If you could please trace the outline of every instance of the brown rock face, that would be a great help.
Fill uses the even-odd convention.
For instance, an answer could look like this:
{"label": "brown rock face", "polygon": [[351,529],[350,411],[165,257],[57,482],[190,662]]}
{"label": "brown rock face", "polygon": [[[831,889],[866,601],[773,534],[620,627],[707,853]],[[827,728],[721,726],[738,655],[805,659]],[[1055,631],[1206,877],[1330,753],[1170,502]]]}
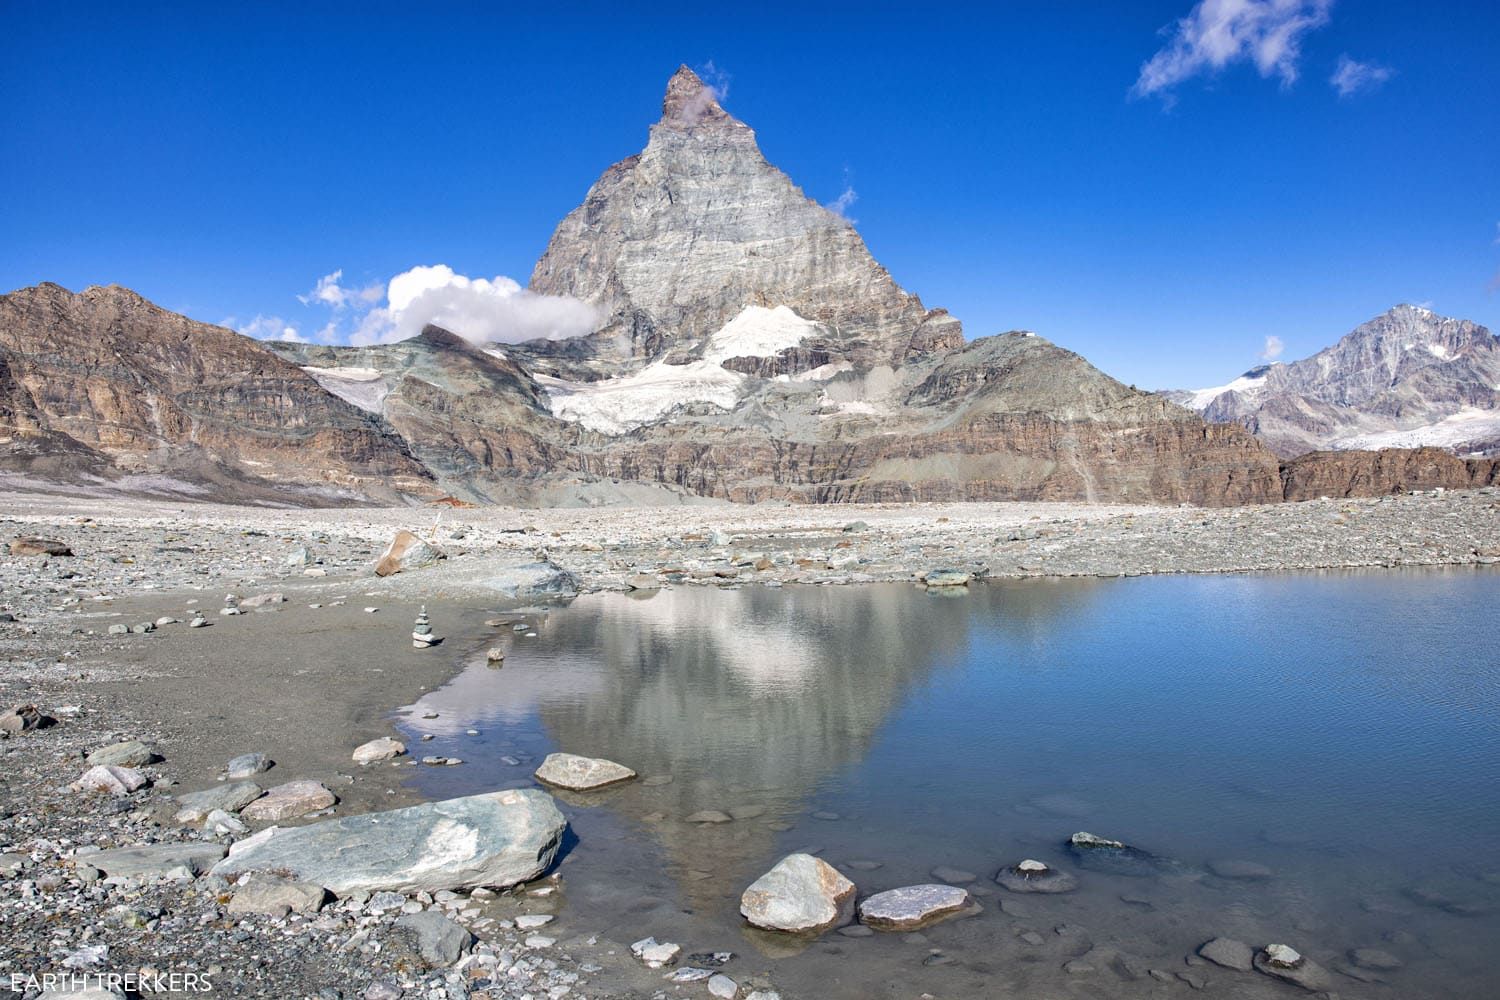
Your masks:
{"label": "brown rock face", "polygon": [[254,482],[337,488],[382,496],[430,490],[430,477],[398,438],[366,414],[323,391],[311,378],[249,338],[166,311],[121,287],[91,287],[78,295],[50,283],[0,296],[0,435],[6,437],[6,464],[31,469],[40,456],[53,460],[48,470],[60,475],[111,467],[128,472],[193,472],[193,478],[232,482],[241,489]]}
{"label": "brown rock face", "polygon": [[1327,497],[1340,498],[1382,496],[1415,490],[1448,489],[1472,489],[1495,484],[1500,478],[1500,459],[1461,459],[1438,447],[1373,451],[1314,452],[1289,461],[1282,466],[1284,500],[1299,501]]}

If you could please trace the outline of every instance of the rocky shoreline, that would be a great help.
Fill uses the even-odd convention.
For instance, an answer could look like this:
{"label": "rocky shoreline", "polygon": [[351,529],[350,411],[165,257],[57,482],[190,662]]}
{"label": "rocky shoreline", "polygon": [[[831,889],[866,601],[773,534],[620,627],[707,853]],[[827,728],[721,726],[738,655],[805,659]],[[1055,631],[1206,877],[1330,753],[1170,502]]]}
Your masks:
{"label": "rocky shoreline", "polygon": [[[199,973],[223,995],[293,997],[637,997],[698,995],[731,982],[737,996],[773,997],[775,985],[748,955],[715,963],[714,942],[681,942],[689,964],[712,974],[690,981],[588,931],[586,914],[569,914],[558,873],[502,891],[355,891],[313,901],[286,886],[241,887],[178,852],[127,875],[101,868],[95,853],[144,843],[222,848],[253,829],[389,810],[417,801],[401,778],[418,754],[361,765],[350,757],[357,746],[395,734],[387,716],[494,643],[493,613],[555,590],[921,581],[963,586],[962,579],[1500,564],[1500,497],[1487,490],[1217,510],[1051,504],[884,505],[837,508],[704,506],[661,510],[402,509],[306,511],[11,495],[0,496],[0,541],[27,536],[58,544],[0,557],[0,704],[33,705],[55,722],[0,739],[0,878],[8,889],[0,905],[1,987],[20,975],[18,996],[41,996],[24,977],[45,972]],[[178,821],[184,794],[250,781],[287,792],[248,816]],[[416,531],[431,548],[426,565],[377,579],[371,570],[398,528]],[[421,604],[445,638],[432,649],[412,648],[410,622]],[[104,791],[75,790],[83,774],[102,768]],[[198,992],[179,979],[159,996]],[[259,752],[272,762],[235,760]],[[196,611],[208,627],[189,629]]]}

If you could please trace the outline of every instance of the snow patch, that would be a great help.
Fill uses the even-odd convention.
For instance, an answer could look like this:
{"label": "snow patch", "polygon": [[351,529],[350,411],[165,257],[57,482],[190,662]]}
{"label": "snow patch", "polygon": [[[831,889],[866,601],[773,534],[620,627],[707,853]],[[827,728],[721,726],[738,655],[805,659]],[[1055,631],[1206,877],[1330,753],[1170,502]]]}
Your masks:
{"label": "snow patch", "polygon": [[1185,405],[1194,410],[1201,411],[1205,409],[1219,396],[1226,392],[1249,392],[1262,386],[1266,380],[1265,375],[1254,377],[1242,376],[1223,386],[1194,390]]}
{"label": "snow patch", "polygon": [[303,366],[302,370],[306,372],[326,391],[367,412],[380,413],[384,399],[390,391],[381,372],[375,369],[360,367],[327,367]]}
{"label": "snow patch", "polygon": [[733,357],[768,357],[801,343],[806,337],[822,332],[820,324],[804,319],[784,305],[771,308],[750,305],[705,341],[701,359],[680,366],[658,361],[631,375],[594,382],[572,382],[541,375],[537,380],[547,392],[551,411],[559,418],[578,422],[588,429],[615,436],[660,419],[677,406],[703,402],[729,411],[737,404],[746,375],[724,369],[720,363]]}
{"label": "snow patch", "polygon": [[1466,407],[1451,415],[1431,424],[1414,428],[1368,433],[1339,438],[1333,442],[1333,448],[1349,450],[1372,450],[1384,448],[1411,448],[1427,446],[1450,448],[1484,440],[1500,438],[1500,411],[1473,407]]}
{"label": "snow patch", "polygon": [[1440,344],[1430,344],[1426,346],[1429,353],[1440,360],[1447,361],[1453,359],[1456,355]]}

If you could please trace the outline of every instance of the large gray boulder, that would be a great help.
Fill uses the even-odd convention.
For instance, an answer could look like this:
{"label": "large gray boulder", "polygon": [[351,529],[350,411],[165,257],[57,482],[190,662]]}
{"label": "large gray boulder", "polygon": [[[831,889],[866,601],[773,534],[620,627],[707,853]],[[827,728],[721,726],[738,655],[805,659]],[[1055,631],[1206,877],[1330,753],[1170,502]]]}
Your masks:
{"label": "large gray boulder", "polygon": [[409,893],[480,887],[503,888],[539,877],[548,867],[556,854],[566,823],[550,795],[536,789],[511,789],[290,828],[273,827],[235,844],[227,857],[212,869],[215,875],[230,876],[253,871],[270,871],[326,887],[335,894],[387,890]]}
{"label": "large gray boulder", "polygon": [[740,911],[751,924],[759,928],[802,934],[816,934],[851,921],[853,915],[856,887],[832,866],[812,855],[796,853],[787,856],[748,887],[742,895]]}
{"label": "large gray boulder", "polygon": [[509,600],[566,600],[577,596],[580,582],[572,573],[549,560],[521,564],[498,564],[487,568],[478,579],[479,586]]}
{"label": "large gray boulder", "polygon": [[379,558],[374,571],[377,576],[383,577],[432,565],[447,556],[441,549],[406,530],[399,530]]}

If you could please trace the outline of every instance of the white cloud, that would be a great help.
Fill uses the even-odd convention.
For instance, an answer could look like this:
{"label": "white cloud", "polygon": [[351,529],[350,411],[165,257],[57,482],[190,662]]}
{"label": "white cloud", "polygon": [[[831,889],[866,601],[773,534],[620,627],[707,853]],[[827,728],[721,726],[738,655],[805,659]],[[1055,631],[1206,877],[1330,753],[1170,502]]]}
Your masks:
{"label": "white cloud", "polygon": [[1202,73],[1215,73],[1234,63],[1251,62],[1263,78],[1277,77],[1285,88],[1296,81],[1302,40],[1307,33],[1328,23],[1332,0],[1202,0],[1170,30],[1170,41],[1144,64],[1131,93],[1138,97],[1160,96],[1170,104],[1172,88]]}
{"label": "white cloud", "polygon": [[337,269],[331,273],[319,278],[313,290],[305,295],[296,296],[305,305],[320,304],[332,307],[336,310],[351,306],[358,308],[366,308],[378,302],[385,291],[378,282],[359,289],[343,287],[340,283],[343,275],[342,269]]}
{"label": "white cloud", "polygon": [[386,289],[386,306],[369,310],[349,339],[354,344],[390,343],[416,336],[428,323],[439,326],[477,343],[516,343],[533,339],[562,339],[590,333],[600,318],[598,310],[576,298],[535,294],[504,275],[489,279],[468,277],[454,272],[448,265],[417,266],[392,278]]}
{"label": "white cloud", "polygon": [[288,342],[304,343],[308,342],[295,327],[280,317],[257,314],[252,320],[244,324],[238,324],[234,316],[225,319],[221,325],[235,329],[238,333],[262,340],[276,340]]}
{"label": "white cloud", "polygon": [[1340,56],[1335,71],[1328,81],[1341,98],[1348,98],[1357,94],[1377,89],[1394,74],[1392,69],[1373,63],[1358,62],[1345,54]]}
{"label": "white cloud", "polygon": [[1284,344],[1280,337],[1270,335],[1265,338],[1263,350],[1260,356],[1261,359],[1268,362],[1275,361],[1284,352]]}
{"label": "white cloud", "polygon": [[837,198],[823,206],[835,214],[846,219],[852,223],[857,221],[849,216],[849,210],[858,199],[858,193],[846,182],[845,188]]}

